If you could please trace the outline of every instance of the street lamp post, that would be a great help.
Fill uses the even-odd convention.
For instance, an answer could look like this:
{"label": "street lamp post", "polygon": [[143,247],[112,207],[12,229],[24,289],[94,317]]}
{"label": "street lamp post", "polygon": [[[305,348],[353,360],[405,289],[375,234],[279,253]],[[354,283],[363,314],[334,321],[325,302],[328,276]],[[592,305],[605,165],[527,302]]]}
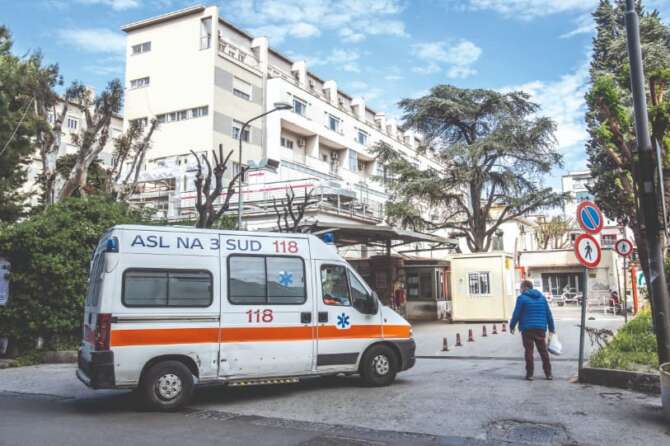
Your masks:
{"label": "street lamp post", "polygon": [[[243,124],[238,135],[239,140],[238,155],[239,153],[238,164],[239,168],[242,169],[242,146],[244,133],[247,127],[254,121],[277,111],[292,109],[293,107],[289,103],[283,102],[275,102],[274,108],[250,119]],[[237,221],[237,229],[242,230],[243,197],[243,187],[245,180],[245,175],[243,171],[239,179],[239,187]]]}

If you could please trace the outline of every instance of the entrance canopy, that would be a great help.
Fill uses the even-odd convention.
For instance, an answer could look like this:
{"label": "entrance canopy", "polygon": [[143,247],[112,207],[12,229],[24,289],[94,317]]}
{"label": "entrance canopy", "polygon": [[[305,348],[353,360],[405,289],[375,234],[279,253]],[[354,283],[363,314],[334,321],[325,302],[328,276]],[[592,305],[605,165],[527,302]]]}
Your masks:
{"label": "entrance canopy", "polygon": [[375,225],[340,223],[317,222],[316,224],[304,226],[310,232],[316,235],[328,233],[332,233],[334,240],[334,244],[338,247],[343,247],[355,245],[361,245],[387,247],[393,248],[410,243],[424,242],[433,244],[432,249],[455,249],[458,245],[457,241],[430,234],[418,232],[402,230],[385,225]]}

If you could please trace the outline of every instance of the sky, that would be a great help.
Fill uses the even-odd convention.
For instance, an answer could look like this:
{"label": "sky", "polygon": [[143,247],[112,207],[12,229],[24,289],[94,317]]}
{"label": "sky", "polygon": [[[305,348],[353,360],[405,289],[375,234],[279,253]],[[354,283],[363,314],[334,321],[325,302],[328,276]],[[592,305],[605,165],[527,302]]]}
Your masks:
{"label": "sky", "polygon": [[[528,92],[541,107],[541,114],[553,118],[558,126],[556,134],[558,148],[564,156],[564,168],[555,168],[545,183],[560,188],[560,176],[567,171],[586,169],[585,151],[584,95],[588,87],[588,65],[593,33],[591,14],[599,0],[218,0],[212,0],[203,4],[219,4],[221,16],[254,35],[268,37],[272,47],[297,60],[306,60],[309,69],[323,79],[335,79],[340,89],[354,96],[363,96],[371,108],[391,116],[402,116],[396,103],[404,97],[420,97],[437,84],[450,84],[463,88],[484,88],[504,91],[520,89]],[[198,2],[178,0],[0,0],[0,22],[12,30],[17,55],[40,49],[48,62],[59,63],[66,84],[76,79],[101,91],[110,79],[124,77],[125,34],[119,28],[125,24],[192,5]],[[645,0],[645,6],[659,10],[665,20],[670,13],[670,0]]]}

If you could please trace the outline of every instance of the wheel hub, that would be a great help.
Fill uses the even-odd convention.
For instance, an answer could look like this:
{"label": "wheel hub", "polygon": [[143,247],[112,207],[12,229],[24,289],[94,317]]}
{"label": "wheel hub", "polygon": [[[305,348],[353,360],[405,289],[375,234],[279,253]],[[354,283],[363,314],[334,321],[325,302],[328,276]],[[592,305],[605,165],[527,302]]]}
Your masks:
{"label": "wheel hub", "polygon": [[375,371],[379,376],[383,376],[388,374],[390,369],[390,364],[388,358],[384,355],[380,354],[375,356],[373,360],[373,366]]}
{"label": "wheel hub", "polygon": [[156,392],[159,397],[164,400],[171,400],[179,396],[182,391],[182,381],[176,374],[169,373],[160,377],[157,381],[155,387]]}

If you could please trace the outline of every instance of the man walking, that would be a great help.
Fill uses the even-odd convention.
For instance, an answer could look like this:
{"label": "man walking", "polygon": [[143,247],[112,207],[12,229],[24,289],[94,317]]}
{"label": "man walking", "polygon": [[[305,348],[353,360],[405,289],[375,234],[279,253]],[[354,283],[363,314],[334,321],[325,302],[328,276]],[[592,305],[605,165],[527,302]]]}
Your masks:
{"label": "man walking", "polygon": [[553,379],[550,361],[546,341],[546,332],[548,327],[550,334],[555,334],[555,327],[553,317],[547,301],[544,295],[533,287],[532,281],[524,280],[521,284],[521,293],[518,297],[510,324],[510,333],[514,334],[515,328],[518,322],[522,335],[522,339],[525,352],[526,372],[526,379],[532,382],[534,372],[533,345],[536,346],[541,358],[545,375],[548,380]]}

